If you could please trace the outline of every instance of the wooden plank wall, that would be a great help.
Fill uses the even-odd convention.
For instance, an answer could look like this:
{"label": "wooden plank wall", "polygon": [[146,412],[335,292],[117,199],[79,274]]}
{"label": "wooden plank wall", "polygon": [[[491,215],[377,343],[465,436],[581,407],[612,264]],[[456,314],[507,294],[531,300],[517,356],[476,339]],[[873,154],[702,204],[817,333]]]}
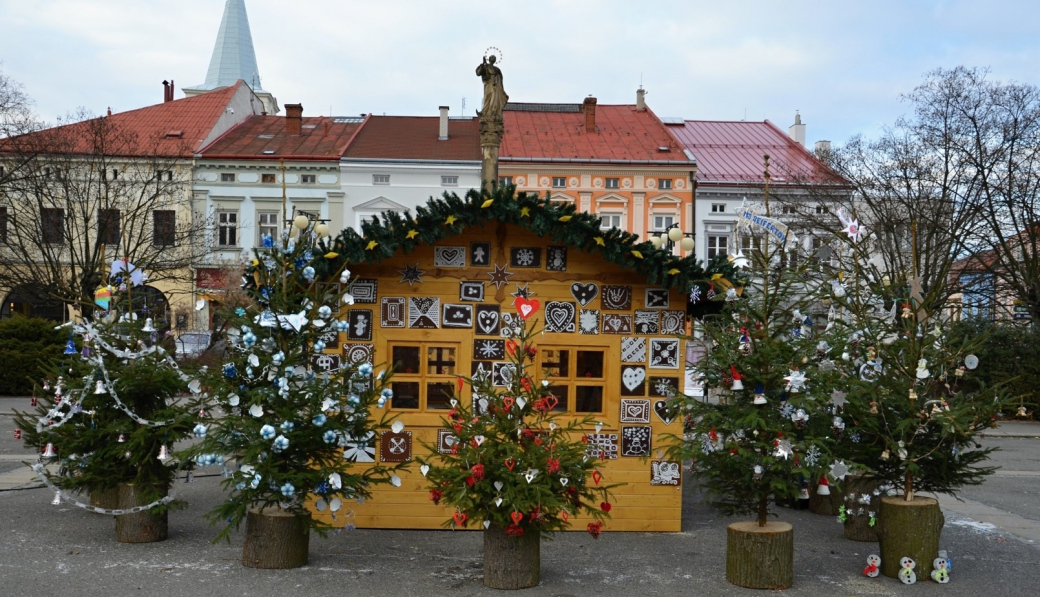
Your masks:
{"label": "wooden plank wall", "polygon": [[[568,247],[565,272],[546,270],[546,246],[558,244],[517,227],[494,223],[443,241],[437,246],[470,248],[473,242],[491,242],[491,264],[508,265],[512,247],[541,248],[541,268],[508,267],[509,283],[499,288],[490,283],[489,266],[473,267],[467,255],[464,268],[435,267],[433,245],[379,263],[352,267],[353,278],[376,278],[377,290],[374,303],[358,303],[345,309],[344,318],[353,310],[373,310],[372,361],[380,370],[389,360],[388,343],[408,341],[459,343],[458,372],[469,377],[475,337],[474,329],[445,328],[433,329],[385,329],[380,325],[380,301],[383,297],[438,296],[443,304],[499,304],[503,313],[515,313],[512,293],[526,284],[542,306],[536,317],[543,321],[547,301],[577,302],[570,289],[573,282],[632,287],[632,304],[628,310],[604,310],[602,293],[584,307],[605,314],[633,314],[646,307],[644,290],[648,287],[639,274],[605,262],[599,255]],[[652,446],[647,457],[623,456],[601,462],[604,483],[626,483],[616,490],[607,530],[628,531],[679,531],[681,527],[681,486],[651,484],[652,460],[662,460],[662,434],[681,434],[679,421],[667,425],[654,411],[654,403],[664,398],[655,393],[649,378],[662,376],[676,379],[679,390],[683,387],[682,354],[677,354],[678,367],[655,368],[649,360],[651,339],[675,339],[675,335],[602,333],[596,334],[577,334],[577,320],[574,333],[541,333],[538,347],[558,346],[575,348],[598,347],[606,349],[604,411],[593,416],[603,424],[600,434],[622,434],[622,426],[651,426]],[[359,528],[439,529],[452,516],[448,507],[432,505],[425,480],[415,464],[401,474],[402,486],[380,486],[369,501],[345,504],[335,521],[316,511],[336,526],[352,524]],[[649,423],[621,423],[622,375],[622,337],[647,339],[644,359],[629,364],[646,366],[646,379],[641,394],[626,396],[640,407],[649,406]],[[422,443],[435,444],[443,412],[394,411],[391,401],[389,408],[412,434],[412,455],[425,453]],[[486,298],[481,302],[460,301],[460,281],[483,281]],[[402,283],[400,270],[416,263],[423,272],[421,284]],[[348,333],[339,334],[340,346],[326,351],[347,353],[350,347],[368,342],[348,339]],[[672,289],[666,311],[683,311],[685,298]],[[583,531],[587,522],[578,518],[572,528]],[[583,307],[576,304],[576,317]]]}

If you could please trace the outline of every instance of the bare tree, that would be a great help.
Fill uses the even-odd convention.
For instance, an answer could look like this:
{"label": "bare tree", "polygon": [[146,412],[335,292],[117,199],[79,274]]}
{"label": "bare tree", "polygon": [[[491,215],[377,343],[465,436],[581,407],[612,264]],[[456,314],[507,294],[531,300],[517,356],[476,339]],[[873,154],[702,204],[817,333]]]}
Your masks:
{"label": "bare tree", "polygon": [[0,286],[36,288],[61,301],[91,312],[95,290],[108,281],[111,262],[124,259],[148,274],[150,282],[191,279],[190,265],[208,253],[207,223],[191,213],[190,161],[180,157],[188,153],[159,148],[158,139],[142,138],[110,117],[95,118],[80,112],[68,124],[9,138],[0,143],[0,161],[15,165],[19,173],[0,186],[0,215],[5,220],[0,247]]}
{"label": "bare tree", "polygon": [[0,138],[21,134],[38,128],[38,121],[32,110],[32,101],[24,92],[21,85],[0,71]]}

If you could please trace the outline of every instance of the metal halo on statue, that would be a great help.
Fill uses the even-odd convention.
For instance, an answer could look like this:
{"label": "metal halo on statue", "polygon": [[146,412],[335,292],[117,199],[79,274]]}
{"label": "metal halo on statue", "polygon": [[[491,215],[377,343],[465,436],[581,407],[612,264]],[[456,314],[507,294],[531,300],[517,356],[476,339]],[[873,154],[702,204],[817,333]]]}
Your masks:
{"label": "metal halo on statue", "polygon": [[483,57],[485,60],[492,54],[496,54],[496,62],[500,65],[503,61],[503,55],[501,50],[494,46],[490,46],[492,47],[487,48]]}

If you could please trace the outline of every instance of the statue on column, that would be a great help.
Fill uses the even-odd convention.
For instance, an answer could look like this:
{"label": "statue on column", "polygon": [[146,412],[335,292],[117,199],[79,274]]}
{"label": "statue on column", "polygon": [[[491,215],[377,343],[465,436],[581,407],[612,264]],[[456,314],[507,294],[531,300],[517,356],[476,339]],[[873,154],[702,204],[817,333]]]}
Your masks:
{"label": "statue on column", "polygon": [[481,120],[500,118],[503,110],[509,99],[503,88],[503,79],[501,69],[495,65],[497,58],[493,53],[489,56],[485,55],[481,64],[476,68],[476,74],[482,78],[484,85],[484,89],[482,110],[478,114]]}
{"label": "statue on column", "polygon": [[509,99],[504,90],[502,72],[496,64],[500,59],[490,52],[498,50],[489,47],[475,73],[482,78],[484,89],[482,110],[478,111],[480,138],[482,153],[482,164],[481,173],[482,187],[491,193],[498,184],[498,153],[504,133],[503,111]]}

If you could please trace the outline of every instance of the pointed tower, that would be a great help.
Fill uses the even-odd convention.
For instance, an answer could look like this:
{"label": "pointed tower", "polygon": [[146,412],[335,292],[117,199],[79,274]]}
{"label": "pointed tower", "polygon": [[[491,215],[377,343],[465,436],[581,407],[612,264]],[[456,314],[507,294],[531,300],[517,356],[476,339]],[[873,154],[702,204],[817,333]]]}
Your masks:
{"label": "pointed tower", "polygon": [[239,79],[244,80],[263,103],[266,114],[277,114],[280,110],[276,98],[269,92],[262,89],[245,6],[245,0],[227,0],[205,81],[202,85],[182,89],[186,96],[192,96],[233,85]]}

